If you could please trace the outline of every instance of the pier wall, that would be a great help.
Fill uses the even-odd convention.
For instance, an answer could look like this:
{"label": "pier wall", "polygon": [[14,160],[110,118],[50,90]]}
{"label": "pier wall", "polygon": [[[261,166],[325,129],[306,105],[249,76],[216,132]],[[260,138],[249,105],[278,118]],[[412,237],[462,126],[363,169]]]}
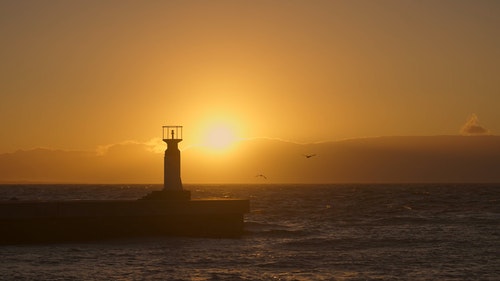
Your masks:
{"label": "pier wall", "polygon": [[117,201],[52,201],[0,202],[0,244],[5,244],[39,242],[54,242],[80,240],[95,240],[113,238],[147,236],[190,236],[213,237],[237,237],[242,235],[244,230],[243,224],[244,214],[249,211],[249,200],[193,200],[181,202],[151,201]]}

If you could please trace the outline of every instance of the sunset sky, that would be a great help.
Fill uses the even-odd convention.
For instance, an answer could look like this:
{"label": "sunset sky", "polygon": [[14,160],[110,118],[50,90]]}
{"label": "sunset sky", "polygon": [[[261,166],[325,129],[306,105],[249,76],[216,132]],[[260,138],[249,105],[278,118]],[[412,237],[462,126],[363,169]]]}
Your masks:
{"label": "sunset sky", "polygon": [[0,153],[39,147],[73,150],[93,150],[101,146],[130,140],[144,142],[161,136],[161,125],[184,125],[184,146],[205,142],[212,132],[228,133],[237,138],[269,137],[304,143],[370,136],[459,134],[461,128],[471,114],[476,114],[481,124],[494,134],[500,132],[500,1],[404,1],[87,1],[38,1],[0,0],[0,132]]}

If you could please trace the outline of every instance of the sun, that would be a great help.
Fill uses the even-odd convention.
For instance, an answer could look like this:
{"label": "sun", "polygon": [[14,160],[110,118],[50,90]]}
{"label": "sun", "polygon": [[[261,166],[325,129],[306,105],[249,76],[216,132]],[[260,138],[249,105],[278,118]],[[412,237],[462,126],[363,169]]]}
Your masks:
{"label": "sun", "polygon": [[227,149],[233,145],[237,139],[236,135],[234,131],[230,126],[222,124],[218,124],[210,127],[207,130],[204,138],[203,145],[214,150],[223,150]]}

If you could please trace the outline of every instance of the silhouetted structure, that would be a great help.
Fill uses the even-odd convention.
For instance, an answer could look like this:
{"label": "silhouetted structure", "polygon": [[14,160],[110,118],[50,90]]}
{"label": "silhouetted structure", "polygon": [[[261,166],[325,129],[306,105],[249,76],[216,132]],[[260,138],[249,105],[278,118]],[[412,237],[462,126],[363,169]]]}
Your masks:
{"label": "silhouetted structure", "polygon": [[165,150],[164,161],[164,188],[160,191],[155,191],[143,198],[145,200],[189,200],[191,195],[189,191],[183,189],[181,177],[181,160],[180,151],[177,144],[182,141],[182,134],[183,126],[163,126],[163,140],[167,145],[167,149]]}
{"label": "silhouetted structure", "polygon": [[181,169],[180,160],[180,151],[178,147],[178,143],[182,141],[182,126],[163,126],[163,141],[167,143],[167,148],[165,152],[164,159],[164,190],[183,190],[182,183],[180,173]]}
{"label": "silhouetted structure", "polygon": [[163,139],[167,144],[164,162],[164,186],[162,190],[153,192],[138,200],[112,200],[46,201],[30,201],[16,200],[0,201],[0,244],[4,244],[106,239],[121,237],[153,236],[162,235],[224,237],[236,237],[243,234],[244,226],[244,213],[249,212],[249,200],[231,199],[191,200],[190,192],[183,189],[180,173],[180,152],[177,145],[182,139],[182,126],[163,126]]}

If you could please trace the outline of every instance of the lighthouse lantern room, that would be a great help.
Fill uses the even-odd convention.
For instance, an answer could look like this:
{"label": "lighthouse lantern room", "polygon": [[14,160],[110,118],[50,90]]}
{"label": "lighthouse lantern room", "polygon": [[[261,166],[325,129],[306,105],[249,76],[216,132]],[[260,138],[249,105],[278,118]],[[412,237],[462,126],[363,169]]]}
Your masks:
{"label": "lighthouse lantern room", "polygon": [[163,126],[163,141],[167,142],[168,145],[167,139],[168,140],[177,140],[178,142],[182,141],[182,137],[183,127],[181,126]]}

